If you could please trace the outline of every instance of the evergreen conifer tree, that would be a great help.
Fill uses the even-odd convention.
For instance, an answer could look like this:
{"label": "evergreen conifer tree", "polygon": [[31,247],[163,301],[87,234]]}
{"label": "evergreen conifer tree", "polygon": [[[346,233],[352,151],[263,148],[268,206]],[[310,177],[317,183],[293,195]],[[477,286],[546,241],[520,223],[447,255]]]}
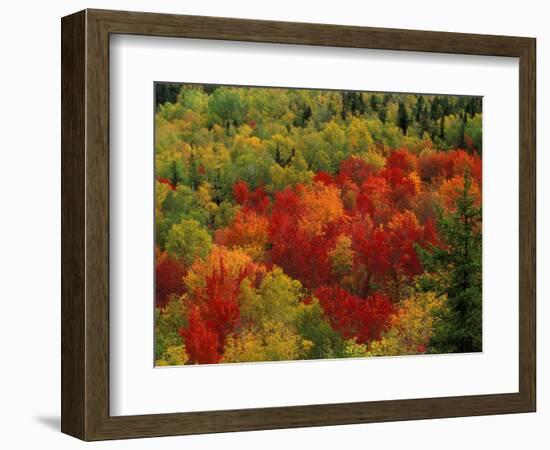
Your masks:
{"label": "evergreen conifer tree", "polygon": [[476,206],[470,191],[472,180],[470,176],[466,174],[463,188],[456,204],[456,211],[440,219],[439,227],[446,245],[442,248],[434,247],[431,252],[421,251],[424,264],[429,271],[436,274],[433,288],[440,294],[446,294],[447,298],[446,308],[440,311],[440,317],[430,341],[430,353],[453,353],[478,352],[482,350],[482,251],[481,208]]}

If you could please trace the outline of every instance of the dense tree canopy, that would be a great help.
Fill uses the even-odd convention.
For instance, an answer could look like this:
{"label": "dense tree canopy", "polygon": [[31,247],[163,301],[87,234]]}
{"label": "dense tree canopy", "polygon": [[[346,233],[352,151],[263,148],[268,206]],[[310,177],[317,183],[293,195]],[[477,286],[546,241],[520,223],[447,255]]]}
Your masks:
{"label": "dense tree canopy", "polygon": [[481,351],[481,260],[482,121],[481,98],[446,96],[188,85],[156,83],[155,201],[156,251],[156,364],[174,365]]}

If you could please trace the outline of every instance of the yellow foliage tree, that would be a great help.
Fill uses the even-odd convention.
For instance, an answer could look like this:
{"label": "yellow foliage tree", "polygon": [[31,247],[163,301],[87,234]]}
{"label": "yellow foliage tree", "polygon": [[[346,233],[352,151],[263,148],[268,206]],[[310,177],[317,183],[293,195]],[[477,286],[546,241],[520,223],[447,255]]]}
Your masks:
{"label": "yellow foliage tree", "polygon": [[337,238],[335,247],[329,252],[329,256],[331,264],[332,273],[337,277],[343,287],[350,288],[354,285],[354,282],[352,274],[352,270],[354,258],[354,253],[352,247],[352,241],[350,237],[344,234],[342,234]]}
{"label": "yellow foliage tree", "polygon": [[228,338],[225,347],[222,362],[248,362],[292,360],[299,359],[301,354],[307,349],[310,343],[302,339],[297,333],[278,322],[269,322],[265,324],[263,329],[257,332],[246,331],[242,336],[232,336]]}
{"label": "yellow foliage tree", "polygon": [[402,301],[398,310],[391,320],[391,326],[381,340],[372,342],[370,346],[368,356],[389,356],[413,354],[417,354],[425,352],[435,324],[436,318],[434,313],[444,307],[445,301],[445,297],[439,297],[433,292],[418,293]]}
{"label": "yellow foliage tree", "polygon": [[[222,259],[224,266],[229,276],[233,278],[237,277],[242,270],[248,265],[253,263],[251,257],[242,250],[238,249],[228,249],[222,246],[214,245],[210,253],[203,259],[196,260],[189,270],[188,274],[184,277],[184,282],[189,292],[192,292],[197,289],[205,286],[205,281],[207,276],[211,276],[215,270],[219,270]],[[261,268],[257,267],[258,271]]]}
{"label": "yellow foliage tree", "polygon": [[348,131],[348,136],[350,149],[355,153],[359,153],[366,152],[374,147],[374,140],[367,126],[366,121],[357,118],[353,118],[349,126]]}
{"label": "yellow foliage tree", "polygon": [[167,348],[163,356],[155,362],[155,366],[162,366],[185,365],[188,361],[188,356],[185,349],[185,345],[181,345],[173,346]]}

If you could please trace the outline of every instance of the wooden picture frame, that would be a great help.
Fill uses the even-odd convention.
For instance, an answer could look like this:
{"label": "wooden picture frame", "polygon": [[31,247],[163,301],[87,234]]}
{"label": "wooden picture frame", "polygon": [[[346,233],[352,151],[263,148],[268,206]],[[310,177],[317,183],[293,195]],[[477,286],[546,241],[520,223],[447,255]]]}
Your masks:
{"label": "wooden picture frame", "polygon": [[[62,28],[62,409],[61,426],[64,433],[86,440],[129,438],[361,423],[526,412],[536,410],[536,196],[536,132],[535,115],[536,41],[532,38],[281,22],[99,10],[85,10],[63,18]],[[126,416],[109,416],[109,35],[124,34],[357,48],[514,57],[519,58],[520,175],[519,206],[519,392],[515,393],[265,408],[253,409]]]}

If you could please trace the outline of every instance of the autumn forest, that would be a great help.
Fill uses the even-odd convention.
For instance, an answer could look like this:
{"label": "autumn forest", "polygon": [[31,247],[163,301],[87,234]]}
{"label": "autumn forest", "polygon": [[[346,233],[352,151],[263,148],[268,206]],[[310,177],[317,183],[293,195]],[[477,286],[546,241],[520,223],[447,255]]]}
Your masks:
{"label": "autumn forest", "polygon": [[155,362],[157,366],[477,352],[482,351],[482,99],[478,97],[155,83]]}

